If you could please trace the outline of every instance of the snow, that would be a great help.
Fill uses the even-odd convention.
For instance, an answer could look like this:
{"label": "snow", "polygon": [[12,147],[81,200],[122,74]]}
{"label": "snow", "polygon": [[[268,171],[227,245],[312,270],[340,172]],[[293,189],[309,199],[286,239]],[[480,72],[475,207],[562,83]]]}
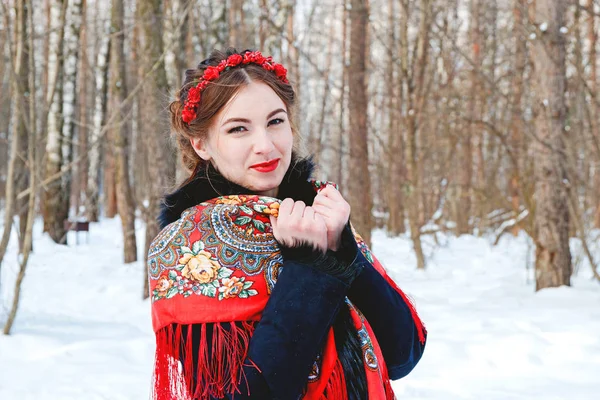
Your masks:
{"label": "snow", "polygon": [[[596,399],[600,388],[600,285],[591,279],[591,271],[577,241],[572,241],[573,257],[578,263],[571,287],[548,289],[534,294],[533,271],[526,265],[533,260],[531,245],[526,237],[503,236],[498,246],[489,245],[493,238],[438,236],[439,246],[434,248],[431,235],[423,238],[428,264],[426,271],[417,271],[411,243],[406,237],[390,238],[377,229],[373,234],[373,252],[388,269],[391,277],[413,298],[429,332],[427,347],[422,360],[409,376],[392,384],[399,399],[474,399],[499,400],[522,399]],[[154,349],[149,300],[141,301],[144,263],[122,264],[121,230],[118,218],[90,225],[89,245],[83,233],[79,245],[59,246],[41,234],[41,221],[36,221],[34,248],[23,285],[20,308],[11,336],[0,336],[0,400],[55,400],[86,399],[135,400],[148,398]],[[16,237],[13,238],[2,269],[2,306],[0,319],[3,324],[12,296],[12,289],[18,268],[15,253]],[[138,240],[143,239],[143,226],[137,221]],[[600,245],[591,249],[600,259]],[[70,243],[75,243],[75,233],[69,233]]]}

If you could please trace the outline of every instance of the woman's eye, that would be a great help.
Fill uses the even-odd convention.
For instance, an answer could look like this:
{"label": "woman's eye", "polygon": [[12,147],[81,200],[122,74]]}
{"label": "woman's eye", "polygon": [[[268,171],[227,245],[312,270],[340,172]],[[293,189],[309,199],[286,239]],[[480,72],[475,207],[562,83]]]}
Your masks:
{"label": "woman's eye", "polygon": [[244,128],[246,127],[240,126],[236,126],[238,127],[235,127],[229,130],[228,133],[232,133],[241,132],[246,129]]}
{"label": "woman's eye", "polygon": [[280,124],[284,122],[284,120],[280,118],[278,118],[271,120],[269,123],[269,125],[273,123],[278,124]]}

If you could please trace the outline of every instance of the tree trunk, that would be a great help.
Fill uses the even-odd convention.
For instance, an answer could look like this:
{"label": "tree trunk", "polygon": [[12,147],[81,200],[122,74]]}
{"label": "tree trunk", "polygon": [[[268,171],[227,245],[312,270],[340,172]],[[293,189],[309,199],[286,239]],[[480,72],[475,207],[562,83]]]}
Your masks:
{"label": "tree trunk", "polygon": [[[28,11],[25,0],[18,0],[15,4],[15,41],[14,50],[11,54],[10,61],[7,67],[10,73],[10,77],[13,106],[11,129],[11,144],[6,184],[6,191],[4,217],[4,227],[2,237],[0,241],[0,268],[2,265],[2,261],[7,249],[13,224],[13,218],[15,214],[23,214],[18,206],[23,202],[17,202],[16,195],[27,183],[28,176],[25,164],[21,157],[24,155],[23,150],[27,150],[28,131],[25,124],[29,117],[28,112],[29,107],[25,100],[24,92],[29,90],[28,78],[29,66],[29,47],[26,37]],[[23,250],[22,238],[18,249]],[[20,238],[25,237],[20,234]]]}
{"label": "tree trunk", "polygon": [[[469,126],[469,135],[473,145],[473,154],[471,159],[475,168],[475,175],[468,190],[470,194],[470,204],[477,205],[468,212],[476,217],[477,225],[469,228],[467,223],[467,232],[460,233],[471,233],[476,226],[481,234],[481,224],[485,214],[483,210],[485,198],[479,194],[485,192],[485,163],[483,146],[484,140],[484,130],[478,122],[484,118],[483,101],[485,97],[484,90],[484,86],[480,76],[483,72],[483,57],[485,40],[483,37],[482,16],[483,12],[482,7],[481,0],[471,0],[471,20],[472,24],[471,31],[472,56],[474,65],[471,72],[471,103],[469,107],[472,122]],[[472,185],[476,188],[475,194]]]}
{"label": "tree trunk", "polygon": [[350,145],[350,174],[348,184],[348,199],[351,206],[353,223],[357,230],[363,237],[366,243],[370,244],[372,225],[372,201],[369,165],[367,118],[367,110],[368,102],[365,82],[367,53],[366,46],[367,27],[369,15],[367,0],[351,0],[350,21],[351,25],[349,81]]}
{"label": "tree trunk", "polygon": [[[300,78],[299,53],[295,44],[297,39],[295,25],[294,27],[294,22],[296,10],[296,4],[297,0],[287,1],[287,14],[286,33],[288,46],[287,59],[287,63],[289,71],[290,80],[295,88],[297,98],[300,98],[301,81]],[[298,115],[301,115],[301,110],[299,110]]]}
{"label": "tree trunk", "polygon": [[[64,47],[64,58],[63,105],[63,119],[62,150],[63,166],[69,165],[74,158],[74,147],[76,126],[75,122],[76,114],[76,108],[78,104],[77,89],[80,42],[80,31],[82,20],[82,0],[70,0],[70,4],[67,23],[65,28]],[[61,200],[59,214],[59,218],[62,220],[68,219],[70,210],[73,174],[73,169],[67,169],[63,171],[61,179]]]}
{"label": "tree trunk", "polygon": [[[139,13],[140,21],[143,21],[144,50],[141,56],[144,71],[150,71],[156,62],[160,64],[154,73],[150,75],[143,87],[142,94],[144,101],[139,103],[143,110],[140,120],[140,131],[148,134],[144,144],[147,146],[149,183],[150,189],[148,201],[148,211],[145,215],[146,221],[145,261],[147,261],[147,253],[151,242],[159,231],[157,220],[159,209],[160,201],[165,192],[174,184],[175,176],[175,163],[174,152],[169,143],[167,132],[169,132],[168,117],[165,112],[167,108],[163,101],[168,90],[168,86],[164,64],[160,59],[163,52],[162,31],[163,9],[161,0],[142,0],[139,4]],[[143,294],[148,297],[148,292]]]}
{"label": "tree trunk", "polygon": [[569,246],[569,216],[567,190],[569,185],[566,175],[565,142],[567,138],[564,130],[566,115],[565,95],[566,81],[566,59],[565,36],[559,31],[565,22],[566,4],[561,0],[536,0],[536,25],[540,28],[534,46],[533,61],[535,70],[537,101],[536,129],[539,140],[535,142],[536,155],[535,172],[536,183],[535,188],[536,210],[535,214],[536,272],[536,291],[544,288],[570,284],[570,278],[572,271],[571,256]]}
{"label": "tree trunk", "polygon": [[137,258],[137,251],[135,231],[135,208],[131,192],[129,177],[128,144],[128,138],[129,134],[127,121],[128,115],[128,107],[121,107],[128,94],[126,75],[126,61],[124,51],[124,7],[123,0],[113,0],[111,12],[111,31],[115,32],[111,49],[110,65],[111,109],[121,114],[112,122],[112,143],[114,151],[117,206],[121,220],[124,244],[124,263],[136,262]]}
{"label": "tree trunk", "polygon": [[[587,0],[587,6],[589,11],[588,20],[588,40],[590,44],[589,63],[591,83],[591,90],[594,95],[598,96],[597,59],[597,43],[598,35],[596,31],[594,7],[595,0]],[[600,230],[600,201],[597,200],[600,199],[600,154],[597,154],[596,162],[596,166],[594,170],[594,180],[592,190],[597,203],[594,218],[594,226]],[[595,140],[600,140],[600,136],[598,124],[598,98],[591,100],[591,104],[592,109],[590,121],[591,129],[591,133]]]}
{"label": "tree trunk", "polygon": [[341,11],[342,25],[340,57],[340,67],[342,71],[339,105],[339,117],[338,126],[331,137],[332,147],[334,154],[331,161],[332,180],[340,185],[344,193],[347,193],[346,190],[343,173],[344,145],[344,139],[346,132],[345,127],[346,109],[347,73],[348,68],[347,61],[347,38],[348,12],[346,8],[346,4],[348,0],[343,0]]}
{"label": "tree trunk", "polygon": [[[386,75],[387,84],[388,144],[387,154],[388,180],[385,190],[387,207],[389,215],[387,226],[388,232],[394,235],[405,233],[405,217],[403,187],[404,183],[403,170],[404,158],[402,154],[404,150],[402,132],[399,128],[399,115],[402,104],[402,94],[405,77],[400,67],[398,80],[395,80],[396,52],[389,51]],[[389,49],[395,48],[397,42],[395,33],[396,22],[395,17],[395,0],[388,0]],[[405,10],[401,8],[400,13],[404,14]],[[404,38],[398,42],[403,43]]]}
{"label": "tree trunk", "polygon": [[230,0],[231,3],[228,9],[229,45],[235,47],[239,50],[249,47],[247,41],[248,38],[244,35],[243,16],[243,8],[244,0]]}
{"label": "tree trunk", "polygon": [[[33,224],[35,217],[36,193],[37,178],[39,174],[36,161],[37,157],[36,152],[37,147],[36,144],[37,136],[35,128],[36,114],[36,109],[35,96],[28,96],[24,109],[28,114],[23,113],[23,118],[29,120],[28,142],[25,147],[27,148],[27,163],[30,169],[29,192],[26,215],[27,219],[23,233],[23,251],[22,256],[19,261],[19,271],[15,285],[12,305],[3,332],[6,335],[10,334],[11,329],[15,319],[18,308],[22,281],[24,280],[26,268],[32,248],[33,230]],[[21,8],[21,13],[17,12],[22,25],[21,34],[25,34],[29,25],[28,39],[26,42],[24,37],[19,39],[22,43],[27,55],[27,67],[26,88],[36,87],[35,80],[35,66],[33,54],[29,49],[33,49],[33,19],[32,14],[33,6],[31,0],[19,0],[17,4],[17,9]]]}
{"label": "tree trunk", "polygon": [[[49,90],[47,102],[49,109],[47,121],[47,135],[45,176],[48,178],[59,173],[64,162],[62,149],[63,145],[62,135],[64,121],[62,117],[63,111],[64,66],[63,45],[65,18],[66,13],[62,11],[66,0],[51,0],[51,22],[49,38],[48,82]],[[66,244],[66,233],[63,222],[64,218],[64,190],[62,178],[58,178],[48,184],[44,200],[44,221],[45,229],[54,242],[61,244]]]}
{"label": "tree trunk", "polygon": [[99,215],[99,186],[101,174],[101,156],[103,147],[100,141],[100,136],[105,120],[107,97],[108,68],[111,42],[109,34],[111,25],[107,22],[104,26],[104,32],[97,56],[95,76],[95,92],[93,122],[93,126],[89,151],[89,171],[87,187],[87,202],[86,207],[87,219],[94,222],[98,221]]}
{"label": "tree trunk", "polygon": [[[522,107],[523,85],[526,63],[526,45],[527,45],[525,21],[526,9],[525,0],[515,0],[513,5],[515,53],[514,58],[514,63],[515,67],[513,75],[512,88],[513,94],[511,114],[511,146],[514,156],[514,161],[511,166],[510,189],[511,202],[513,214],[513,218],[516,219],[520,212],[520,165],[521,155],[523,151],[523,133],[524,127],[522,122],[523,114]],[[512,231],[513,235],[517,235],[520,229],[519,224],[515,223]]]}
{"label": "tree trunk", "polygon": [[88,69],[90,68],[88,61],[87,42],[87,0],[82,0],[82,23],[80,33],[80,52],[79,97],[79,122],[78,135],[79,147],[78,151],[83,157],[77,168],[77,185],[78,187],[75,208],[77,215],[87,192],[88,174],[88,162],[89,158],[88,149],[88,109],[89,105],[88,98],[88,80],[90,76]]}
{"label": "tree trunk", "polygon": [[[6,197],[7,169],[9,161],[9,136],[8,132],[10,128],[10,118],[12,114],[12,100],[11,96],[2,96],[0,99],[0,208],[3,205],[2,200]],[[11,87],[12,81],[9,74],[11,66],[3,56],[0,60],[0,91],[3,93],[10,93],[12,89]],[[3,29],[0,33],[0,48],[6,48],[9,44],[8,29]]]}
{"label": "tree trunk", "polygon": [[[423,187],[419,171],[422,162],[419,158],[417,137],[420,129],[418,118],[423,118],[422,112],[427,92],[425,85],[425,72],[427,67],[429,40],[429,34],[431,23],[431,0],[424,0],[420,11],[418,35],[416,39],[415,55],[409,67],[408,61],[404,62],[403,70],[407,78],[407,115],[405,119],[406,131],[405,149],[406,153],[406,166],[407,190],[406,199],[410,232],[417,261],[417,269],[425,269],[425,260],[421,240],[421,231],[422,221],[420,207],[420,200],[422,199]],[[407,34],[409,21],[408,14],[402,14],[401,27],[405,41],[403,45],[403,58],[408,59],[408,38]],[[405,13],[408,9],[408,4],[405,4]]]}
{"label": "tree trunk", "polygon": [[471,66],[470,81],[470,99],[467,112],[469,121],[466,132],[461,141],[462,158],[459,170],[458,205],[457,226],[457,234],[461,235],[470,233],[472,231],[469,220],[471,216],[473,200],[472,196],[473,174],[473,159],[477,157],[480,138],[478,133],[481,129],[476,122],[482,118],[478,111],[478,103],[479,77],[481,44],[479,28],[480,14],[478,0],[471,0],[470,5],[470,21],[472,24],[470,28],[470,39],[472,50],[471,54],[473,65]]}

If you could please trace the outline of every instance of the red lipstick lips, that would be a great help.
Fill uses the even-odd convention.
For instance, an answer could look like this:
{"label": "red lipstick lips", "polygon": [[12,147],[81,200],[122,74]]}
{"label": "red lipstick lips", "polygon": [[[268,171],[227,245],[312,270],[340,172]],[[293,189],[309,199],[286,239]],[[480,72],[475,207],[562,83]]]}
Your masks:
{"label": "red lipstick lips", "polygon": [[280,159],[275,159],[270,161],[253,165],[250,167],[260,172],[265,173],[270,172],[276,169],[279,164]]}

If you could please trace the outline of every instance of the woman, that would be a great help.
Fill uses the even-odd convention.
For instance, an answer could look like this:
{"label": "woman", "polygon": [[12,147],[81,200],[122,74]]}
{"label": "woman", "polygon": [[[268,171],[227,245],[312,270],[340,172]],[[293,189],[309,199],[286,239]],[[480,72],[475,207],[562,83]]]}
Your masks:
{"label": "woman", "polygon": [[284,67],[258,52],[229,50],[224,53],[215,51],[195,69],[188,70],[177,100],[171,104],[172,123],[185,165],[192,175],[178,190],[166,197],[159,220],[163,229],[151,246],[148,259],[154,328],[157,340],[153,395],[157,399],[394,399],[389,379],[399,379],[410,372],[422,356],[427,334],[412,305],[387,275],[349,223],[350,207],[333,184],[311,180],[312,162],[297,155],[298,134],[293,124],[295,97]]}

